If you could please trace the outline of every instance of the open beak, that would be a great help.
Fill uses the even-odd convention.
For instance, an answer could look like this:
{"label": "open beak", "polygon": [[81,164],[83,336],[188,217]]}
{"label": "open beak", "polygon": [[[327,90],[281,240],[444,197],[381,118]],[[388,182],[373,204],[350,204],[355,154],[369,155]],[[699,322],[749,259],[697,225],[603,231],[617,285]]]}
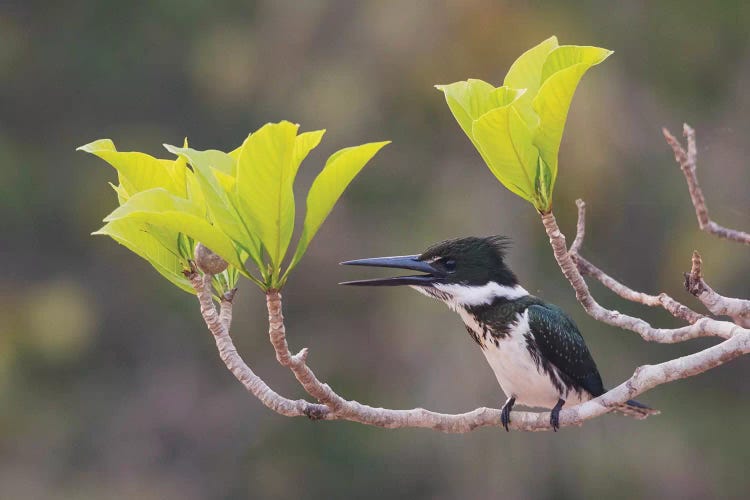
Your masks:
{"label": "open beak", "polygon": [[396,286],[400,285],[427,286],[441,282],[443,278],[443,273],[433,267],[429,264],[418,259],[419,255],[413,255],[409,256],[403,256],[385,257],[362,259],[341,262],[342,265],[367,266],[389,268],[404,269],[417,271],[424,274],[362,280],[350,281],[339,283],[343,285],[366,286]]}

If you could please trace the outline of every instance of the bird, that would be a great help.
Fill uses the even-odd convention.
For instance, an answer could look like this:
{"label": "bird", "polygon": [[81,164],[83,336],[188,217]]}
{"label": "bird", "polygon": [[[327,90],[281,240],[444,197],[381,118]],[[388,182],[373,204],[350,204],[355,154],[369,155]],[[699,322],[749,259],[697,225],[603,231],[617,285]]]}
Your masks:
{"label": "bird", "polygon": [[[481,349],[507,399],[501,409],[501,425],[508,431],[514,405],[550,409],[550,425],[555,432],[559,429],[559,414],[564,404],[575,405],[602,395],[606,392],[596,364],[575,322],[564,310],[531,294],[520,285],[516,276],[506,263],[506,253],[511,241],[507,236],[496,235],[487,237],[463,237],[440,242],[415,255],[369,258],[345,261],[341,265],[403,269],[416,271],[421,274],[341,282],[346,286],[408,286],[427,296],[441,301],[460,316],[469,335]],[[633,399],[615,408],[622,413],[641,419],[659,412]]]}

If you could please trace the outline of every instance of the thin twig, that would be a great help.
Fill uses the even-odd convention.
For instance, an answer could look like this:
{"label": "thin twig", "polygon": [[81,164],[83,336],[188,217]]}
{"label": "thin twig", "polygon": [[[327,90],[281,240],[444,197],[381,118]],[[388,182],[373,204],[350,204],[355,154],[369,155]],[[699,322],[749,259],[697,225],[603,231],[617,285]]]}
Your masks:
{"label": "thin twig", "polygon": [[544,225],[552,247],[554,256],[564,275],[574,289],[577,299],[589,315],[598,320],[610,325],[636,332],[645,340],[662,343],[676,343],[700,337],[715,336],[727,339],[740,332],[738,330],[747,331],[730,322],[720,321],[705,317],[688,326],[673,329],[655,328],[642,319],[604,308],[593,298],[585,281],[578,268],[576,261],[567,249],[565,235],[560,231],[553,213],[542,214],[542,221]]}
{"label": "thin twig", "polygon": [[585,237],[586,219],[586,203],[581,199],[577,199],[576,204],[578,208],[578,218],[575,238],[569,249],[569,253],[575,256],[578,256]]}
{"label": "thin twig", "polygon": [[653,307],[661,307],[677,318],[692,324],[705,317],[692,310],[674,299],[665,293],[657,295],[651,295],[631,289],[610,276],[579,254],[578,250],[583,242],[585,234],[585,226],[586,206],[584,200],[578,199],[576,203],[578,210],[578,219],[576,236],[574,242],[569,251],[581,274],[591,276],[595,278],[608,288],[621,297],[627,300]]}
{"label": "thin twig", "polygon": [[683,134],[687,140],[687,152],[680,142],[666,128],[662,128],[662,132],[668,144],[672,149],[676,159],[685,177],[700,229],[715,236],[733,241],[750,245],[750,233],[727,228],[716,223],[710,219],[705,199],[697,177],[696,168],[696,150],[695,131],[687,124],[683,124]]}
{"label": "thin twig", "polygon": [[693,252],[691,272],[685,274],[685,286],[688,291],[701,301],[704,305],[712,314],[728,316],[737,324],[750,329],[750,300],[746,300],[737,298],[723,296],[713,290],[704,280],[702,270],[702,260],[700,254],[696,251]]}
{"label": "thin twig", "polygon": [[619,296],[629,301],[638,303],[652,307],[661,307],[677,318],[692,324],[705,317],[677,301],[667,294],[662,292],[657,295],[652,295],[634,290],[621,283],[605,273],[599,268],[583,257],[579,255],[576,259],[579,269],[584,275],[592,276]]}

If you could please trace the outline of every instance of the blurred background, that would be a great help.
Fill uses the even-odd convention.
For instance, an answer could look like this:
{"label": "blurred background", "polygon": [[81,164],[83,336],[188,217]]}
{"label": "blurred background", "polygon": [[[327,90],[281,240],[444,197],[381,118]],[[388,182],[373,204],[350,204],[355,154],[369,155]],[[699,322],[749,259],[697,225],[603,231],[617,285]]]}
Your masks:
{"label": "blurred background", "polygon": [[[748,494],[750,366],[744,358],[703,375],[658,388],[640,398],[664,413],[645,422],[610,415],[558,433],[507,433],[488,428],[461,436],[422,430],[384,430],[355,424],[314,422],[277,416],[250,397],[222,365],[193,298],[172,286],[143,261],[109,239],[90,236],[117,201],[107,182],[115,180],[114,169],[74,148],[98,138],[111,137],[119,148],[169,157],[160,145],[189,139],[192,147],[232,149],[264,122],[290,119],[306,130],[328,128],[324,141],[301,168],[296,191],[304,193],[328,154],[344,146],[385,139],[394,140],[353,183],[324,226],[285,290],[288,337],[293,349],[310,346],[310,366],[344,396],[378,406],[460,412],[484,405],[498,407],[505,399],[484,359],[453,312],[406,289],[342,289],[336,282],[363,276],[362,271],[336,265],[344,259],[417,252],[437,240],[464,235],[508,234],[515,241],[509,260],[527,289],[566,308],[578,322],[609,387],[629,377],[636,366],[666,360],[716,343],[707,339],[680,345],[645,344],[637,335],[601,325],[586,316],[556,266],[535,210],[497,184],[457,125],[434,84],[475,77],[499,84],[512,61],[526,49],[555,33],[562,43],[602,45],[616,54],[585,77],[573,104],[561,153],[554,208],[562,228],[572,239],[577,196],[589,203],[589,222],[584,254],[611,275],[644,292],[666,291],[694,308],[701,308],[681,287],[693,248],[702,252],[710,285],[726,295],[750,297],[748,249],[699,232],[683,177],[661,135],[661,125],[678,134],[684,121],[697,128],[700,178],[714,219],[727,226],[750,230],[748,147],[750,100],[750,6],[747,2],[641,1],[604,3],[596,1],[228,1],[184,0],[51,2],[2,0],[0,10],[0,497],[10,499],[421,498],[741,497]],[[289,373],[276,364],[269,342],[262,294],[244,280],[235,307],[234,338],[246,360],[274,388],[292,399],[304,395]],[[667,327],[677,324],[663,311],[634,307],[593,283],[593,292],[603,304]]]}

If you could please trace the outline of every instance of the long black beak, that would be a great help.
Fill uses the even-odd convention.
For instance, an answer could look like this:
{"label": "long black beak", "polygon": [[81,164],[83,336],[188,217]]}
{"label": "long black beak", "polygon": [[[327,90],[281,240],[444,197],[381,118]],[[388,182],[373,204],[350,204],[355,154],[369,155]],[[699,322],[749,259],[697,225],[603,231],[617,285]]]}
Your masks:
{"label": "long black beak", "polygon": [[343,285],[366,286],[389,286],[408,285],[427,286],[442,281],[442,273],[429,264],[418,259],[419,255],[413,255],[409,256],[403,256],[385,257],[362,259],[341,262],[342,265],[367,266],[389,268],[405,269],[418,271],[426,274],[384,278],[350,281],[339,283]]}

